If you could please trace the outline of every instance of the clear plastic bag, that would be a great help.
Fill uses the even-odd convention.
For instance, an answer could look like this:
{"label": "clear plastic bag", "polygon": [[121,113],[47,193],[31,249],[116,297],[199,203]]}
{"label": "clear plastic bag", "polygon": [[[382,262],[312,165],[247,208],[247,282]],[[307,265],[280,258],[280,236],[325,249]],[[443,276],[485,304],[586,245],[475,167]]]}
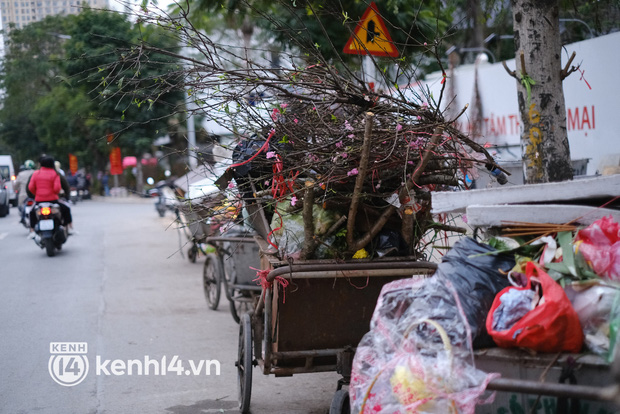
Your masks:
{"label": "clear plastic bag", "polygon": [[616,281],[620,281],[620,225],[610,216],[599,219],[586,228],[578,232],[576,237],[577,245],[577,252],[581,254],[592,268],[597,275]]}
{"label": "clear plastic bag", "polygon": [[579,318],[584,334],[584,343],[588,350],[609,360],[614,347],[615,333],[620,322],[620,287],[607,285],[602,281],[585,285],[577,284],[570,284],[564,289]]}
{"label": "clear plastic bag", "polygon": [[488,374],[475,368],[474,364],[469,326],[451,282],[442,278],[433,277],[425,280],[406,279],[388,284],[383,289],[372,319],[370,332],[366,334],[358,346],[354,360],[350,389],[352,413],[368,413],[387,414],[411,412],[422,413],[473,413],[477,404],[491,401],[493,396],[485,400],[481,397],[489,381],[499,374]]}
{"label": "clear plastic bag", "polygon": [[[270,225],[273,230],[272,234],[278,247],[282,257],[290,257],[297,260],[304,245],[305,236],[304,229],[303,214],[301,209],[294,210],[294,206],[291,205],[291,198],[279,201],[276,206],[277,213],[273,215],[272,221]],[[315,234],[319,237],[326,233],[333,224],[337,221],[340,216],[335,212],[323,209],[317,205],[313,205],[313,217]],[[325,246],[330,246],[333,241],[333,237],[324,240],[315,253],[315,258],[319,259],[330,258],[330,254],[329,249]]]}

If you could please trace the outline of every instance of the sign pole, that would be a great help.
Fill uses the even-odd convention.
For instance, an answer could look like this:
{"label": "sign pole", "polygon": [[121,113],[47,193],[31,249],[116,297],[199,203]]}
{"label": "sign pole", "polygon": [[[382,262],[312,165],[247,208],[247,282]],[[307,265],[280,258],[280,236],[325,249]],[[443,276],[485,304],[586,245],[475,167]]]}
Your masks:
{"label": "sign pole", "polygon": [[372,59],[369,55],[363,57],[364,76],[364,80],[369,88],[373,91],[376,87],[376,71]]}

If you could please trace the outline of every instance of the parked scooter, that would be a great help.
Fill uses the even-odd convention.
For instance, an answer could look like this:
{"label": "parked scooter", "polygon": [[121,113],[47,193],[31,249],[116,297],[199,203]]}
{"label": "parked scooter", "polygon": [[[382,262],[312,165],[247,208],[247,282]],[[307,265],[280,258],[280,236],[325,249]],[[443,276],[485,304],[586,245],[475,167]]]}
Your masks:
{"label": "parked scooter", "polygon": [[56,250],[60,251],[68,236],[67,230],[62,224],[62,217],[58,203],[48,202],[35,203],[34,209],[37,220],[34,229],[36,235],[34,239],[38,246],[46,250],[47,256],[51,257],[56,254]]}

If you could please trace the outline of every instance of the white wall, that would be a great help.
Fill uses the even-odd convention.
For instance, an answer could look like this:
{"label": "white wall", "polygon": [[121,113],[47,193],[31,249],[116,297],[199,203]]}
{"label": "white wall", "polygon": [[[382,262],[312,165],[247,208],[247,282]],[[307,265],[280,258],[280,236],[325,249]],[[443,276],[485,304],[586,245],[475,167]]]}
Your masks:
{"label": "white wall", "polygon": [[[572,160],[589,159],[587,174],[602,173],[604,168],[610,166],[620,166],[620,83],[617,78],[620,67],[620,32],[608,35],[568,45],[562,51],[562,60],[564,66],[573,51],[577,53],[572,65],[581,64],[580,71],[572,74],[564,80],[564,90],[567,113],[567,125]],[[501,63],[479,65],[478,75],[483,114],[485,121],[484,142],[499,146],[497,150],[500,161],[511,161],[520,159],[520,120],[517,101],[516,80],[508,75]],[[453,76],[447,79],[446,92],[453,81],[456,95],[456,112],[470,102],[470,106],[460,120],[462,131],[468,131],[468,117],[472,112],[475,65],[464,65],[456,69]],[[434,97],[438,97],[441,87],[439,78],[429,77],[426,81]],[[511,71],[515,69],[514,59],[506,62]]]}

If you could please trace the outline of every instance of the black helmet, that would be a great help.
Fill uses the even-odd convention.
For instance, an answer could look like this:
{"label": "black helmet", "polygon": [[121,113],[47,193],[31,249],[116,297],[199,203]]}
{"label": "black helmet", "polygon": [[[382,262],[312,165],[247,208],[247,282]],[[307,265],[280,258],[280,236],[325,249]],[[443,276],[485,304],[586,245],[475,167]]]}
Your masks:
{"label": "black helmet", "polygon": [[55,162],[54,158],[50,156],[44,155],[39,160],[39,162],[43,168],[44,167],[54,169],[55,167],[54,162],[55,164]]}

